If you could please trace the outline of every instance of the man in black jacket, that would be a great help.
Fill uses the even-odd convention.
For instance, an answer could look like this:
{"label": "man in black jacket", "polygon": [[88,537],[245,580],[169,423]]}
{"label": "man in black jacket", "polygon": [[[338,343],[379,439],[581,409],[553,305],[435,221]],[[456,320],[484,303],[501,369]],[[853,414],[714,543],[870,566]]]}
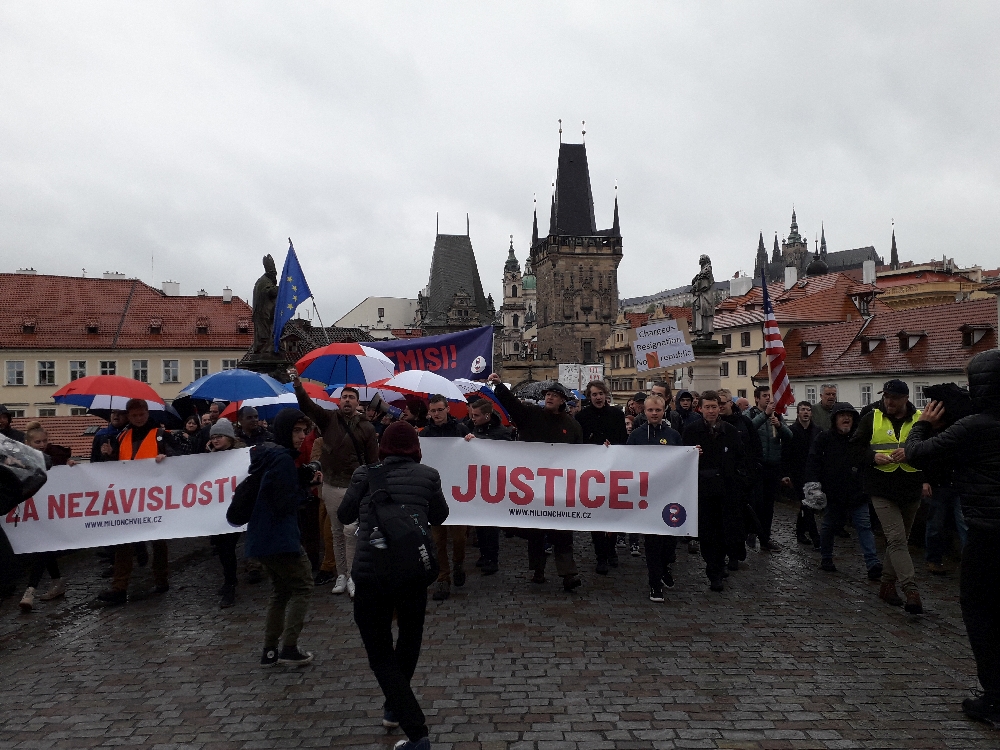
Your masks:
{"label": "man in black jacket", "polygon": [[984,691],[981,697],[963,700],[963,711],[972,718],[1000,725],[1000,599],[996,594],[996,582],[1000,576],[1000,483],[1000,350],[993,349],[979,354],[970,360],[967,370],[974,413],[959,420],[936,436],[931,437],[935,426],[943,426],[944,414],[940,404],[932,401],[911,430],[905,445],[905,458],[913,467],[922,468],[937,460],[955,467],[955,487],[961,496],[963,512],[968,528],[967,542],[962,554],[960,600],[963,616],[976,662],[979,679]]}
{"label": "man in black jacket", "polygon": [[713,391],[705,391],[701,397],[701,419],[686,426],[682,439],[683,445],[697,446],[699,453],[698,523],[701,549],[712,591],[722,592],[724,588],[726,546],[725,535],[727,499],[737,493],[738,469],[742,460],[742,443],[736,429],[719,418],[719,395]]}
{"label": "man in black jacket", "polygon": [[864,489],[870,496],[886,537],[887,543],[879,596],[886,603],[896,607],[905,604],[896,591],[897,578],[904,592],[906,612],[920,615],[923,611],[921,599],[915,582],[915,571],[908,547],[908,538],[922,495],[930,491],[921,471],[907,463],[903,444],[920,415],[908,399],[909,389],[905,382],[894,378],[884,384],[880,406],[861,418],[857,431],[850,442],[853,462],[862,468]]}
{"label": "man in black jacket", "polygon": [[0,434],[12,440],[23,443],[24,441],[24,433],[11,427],[12,415],[6,405],[0,404]]}
{"label": "man in black jacket", "polygon": [[[507,411],[518,430],[518,440],[525,442],[536,442],[582,444],[582,431],[578,422],[566,413],[565,404],[571,396],[569,390],[555,381],[547,381],[544,393],[545,407],[529,404],[524,404],[504,385],[497,373],[492,373],[488,382],[494,384],[494,393]],[[557,572],[562,578],[565,591],[572,591],[581,584],[573,554],[573,531],[563,530],[525,529],[528,542],[529,565],[534,572],[532,583],[544,584],[545,552],[546,536],[554,547]]]}
{"label": "man in black jacket", "polygon": [[820,550],[820,542],[814,510],[802,503],[805,466],[813,441],[821,430],[812,421],[813,408],[810,402],[802,401],[797,404],[796,419],[790,428],[793,437],[782,445],[782,460],[784,467],[783,486],[790,490],[799,504],[796,528],[797,541],[801,544],[812,544],[815,550]]}
{"label": "man in black jacket", "polygon": [[742,461],[739,467],[735,493],[726,499],[725,533],[728,562],[727,569],[734,572],[739,570],[739,563],[747,559],[746,537],[749,529],[756,529],[756,518],[752,509],[753,500],[759,492],[761,479],[762,451],[759,435],[751,420],[739,410],[728,389],[719,389],[720,419],[735,428],[741,439],[742,451]]}
{"label": "man in black jacket", "polygon": [[[512,430],[502,425],[499,415],[495,413],[492,402],[487,399],[479,399],[471,404],[469,414],[472,430],[464,439],[483,439],[507,441],[512,440]],[[476,531],[479,543],[480,557],[476,564],[485,576],[498,573],[499,539],[499,527],[477,527]]]}
{"label": "man in black jacket", "polygon": [[[377,576],[370,538],[373,526],[377,525],[370,502],[362,502],[371,496],[367,465],[355,470],[343,501],[337,511],[340,522],[346,526],[358,521],[358,538],[352,573],[356,586],[354,617],[367,652],[370,666],[385,696],[383,724],[387,729],[401,726],[409,740],[395,746],[407,750],[427,750],[430,746],[425,718],[410,685],[419,656],[427,598],[427,587],[422,580],[398,581],[388,586]],[[422,464],[419,438],[414,428],[405,422],[397,422],[385,428],[379,450],[391,503],[422,506],[431,527],[441,526],[450,513],[442,491],[440,475],[436,469]],[[392,636],[392,624],[395,612],[399,633],[394,647]]]}
{"label": "man in black jacket", "polygon": [[[586,393],[589,403],[575,416],[581,427],[584,443],[605,446],[626,444],[629,438],[624,412],[619,408],[609,403],[609,389],[602,380],[593,380],[587,386]],[[591,535],[597,562],[596,573],[607,576],[612,564],[617,567],[618,562],[615,550],[615,534],[602,531],[593,531]]]}

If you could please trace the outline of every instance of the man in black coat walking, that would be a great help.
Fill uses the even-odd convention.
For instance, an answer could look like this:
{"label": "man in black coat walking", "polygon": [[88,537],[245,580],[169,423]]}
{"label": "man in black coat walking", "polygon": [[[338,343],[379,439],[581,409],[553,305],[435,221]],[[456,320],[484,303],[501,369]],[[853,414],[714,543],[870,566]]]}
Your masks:
{"label": "man in black coat walking", "polygon": [[[589,403],[575,416],[582,429],[584,443],[605,446],[626,444],[629,438],[624,412],[619,408],[609,403],[609,389],[602,380],[594,380],[587,385],[586,393]],[[617,567],[618,561],[615,549],[616,534],[602,531],[592,531],[591,535],[597,562],[595,571],[600,575],[608,575],[611,566]]]}
{"label": "man in black coat walking", "polygon": [[782,445],[782,460],[784,467],[783,485],[791,491],[799,504],[799,509],[796,526],[796,536],[799,544],[811,544],[818,551],[820,547],[820,540],[813,509],[803,504],[803,488],[806,462],[813,442],[821,430],[812,420],[813,407],[809,401],[802,401],[797,404],[796,419],[790,427],[792,438]]}
{"label": "man in black coat walking", "polygon": [[1000,599],[996,595],[996,582],[1000,577],[1000,462],[1000,350],[993,349],[976,355],[967,366],[969,388],[975,413],[960,419],[936,436],[931,437],[935,426],[943,426],[945,416],[941,403],[932,401],[912,428],[904,447],[906,461],[916,468],[924,468],[936,461],[953,465],[955,470],[954,485],[961,497],[963,511],[968,527],[967,542],[962,554],[960,600],[963,615],[983,691],[982,696],[963,700],[963,711],[972,718],[1000,725]]}
{"label": "man in black coat walking", "polygon": [[[494,410],[492,402],[487,399],[480,399],[470,404],[469,416],[472,429],[465,439],[482,439],[506,441],[512,440],[512,430],[502,425],[500,417]],[[498,562],[499,552],[499,527],[477,527],[476,532],[479,543],[480,557],[476,564],[486,576],[494,574],[499,570]]]}

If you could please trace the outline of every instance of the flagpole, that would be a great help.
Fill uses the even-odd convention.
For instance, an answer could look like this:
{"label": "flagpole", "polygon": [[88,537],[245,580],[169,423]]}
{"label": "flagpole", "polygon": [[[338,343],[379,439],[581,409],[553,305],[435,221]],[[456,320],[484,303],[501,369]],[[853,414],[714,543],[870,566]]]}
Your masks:
{"label": "flagpole", "polygon": [[319,322],[324,335],[324,338],[327,344],[331,344],[328,333],[322,321],[317,307],[314,298],[311,298],[312,300],[313,309]]}
{"label": "flagpole", "polygon": [[[764,350],[767,367],[768,377],[768,386],[771,393],[772,402],[773,404],[775,396],[773,388],[773,379],[771,371],[770,358],[767,345],[767,329],[766,312],[765,319],[762,328],[762,332],[764,339]],[[764,268],[761,269],[762,291],[762,296],[767,293],[766,288],[767,280],[764,272]],[[777,438],[777,428],[771,423],[772,438]]]}

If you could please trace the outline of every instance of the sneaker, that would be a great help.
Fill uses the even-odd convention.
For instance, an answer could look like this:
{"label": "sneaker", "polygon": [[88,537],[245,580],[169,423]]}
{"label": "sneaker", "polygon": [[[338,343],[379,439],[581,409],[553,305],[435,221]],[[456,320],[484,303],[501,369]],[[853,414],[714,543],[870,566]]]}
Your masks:
{"label": "sneaker", "polygon": [[356,590],[356,586],[354,582],[352,577],[348,576],[346,589],[350,599],[353,600],[355,596]]}
{"label": "sneaker", "polygon": [[97,598],[100,602],[113,605],[122,604],[127,603],[127,591],[110,589],[99,594]]}
{"label": "sneaker", "polygon": [[700,553],[700,545],[698,539],[691,539],[688,543],[688,553],[692,555],[696,555]]}
{"label": "sneaker", "polygon": [[432,599],[436,601],[442,601],[447,600],[450,596],[450,583],[446,581],[439,581],[436,590],[432,596]]}
{"label": "sneaker", "polygon": [[616,537],[616,545],[615,543],[616,548],[623,548],[628,547],[627,536],[623,534],[618,534]]}
{"label": "sneaker", "polygon": [[837,572],[837,569],[832,559],[822,559],[820,566],[821,570],[832,573]]}
{"label": "sneaker", "polygon": [[927,562],[927,570],[930,574],[942,576],[947,574],[947,570],[944,564],[939,562],[936,563],[932,562]]}
{"label": "sneaker", "polygon": [[673,588],[674,584],[674,580],[671,573],[670,569],[665,569],[662,577],[661,578],[661,582],[665,588]]}
{"label": "sneaker", "polygon": [[1000,696],[992,696],[988,694],[982,694],[975,697],[963,700],[962,705],[963,712],[972,719],[993,724],[995,727],[1000,726]]}
{"label": "sneaker", "polygon": [[640,548],[638,543],[635,543],[630,546],[630,555],[633,557],[640,557],[641,553]]}
{"label": "sneaker", "polygon": [[664,602],[664,597],[662,587],[657,586],[650,589],[649,598],[650,601],[659,603]]}
{"label": "sneaker", "polygon": [[453,572],[453,582],[456,587],[462,587],[466,582],[467,577],[463,566],[456,566]]}
{"label": "sneaker", "polygon": [[544,584],[546,581],[543,571],[534,571],[530,581],[534,584]]}
{"label": "sneaker", "polygon": [[277,659],[277,663],[294,666],[303,666],[309,663],[313,660],[313,653],[309,652],[300,652],[296,646],[284,646]]}
{"label": "sneaker", "polygon": [[247,572],[246,579],[248,584],[256,584],[260,583],[263,579],[263,573],[258,569],[252,569]]}
{"label": "sneaker", "polygon": [[901,606],[905,603],[899,596],[896,590],[895,582],[883,582],[880,588],[879,597],[881,599],[891,606]]}
{"label": "sneaker", "polygon": [[572,574],[574,575],[568,575],[563,577],[563,581],[564,591],[571,592],[582,585],[582,581],[578,575]]}
{"label": "sneaker", "polygon": [[881,563],[877,563],[867,570],[867,576],[870,581],[880,581],[883,573],[883,566]]}
{"label": "sneaker", "polygon": [[760,547],[761,551],[765,551],[771,553],[778,553],[782,551],[782,547],[775,542],[771,540],[766,541],[762,540],[760,542]]}
{"label": "sneaker", "polygon": [[332,590],[332,594],[342,594],[346,591],[347,587],[347,576],[343,575],[338,575],[334,586]]}
{"label": "sneaker", "polygon": [[499,570],[498,562],[495,560],[486,560],[483,565],[481,570],[483,575],[486,576],[492,575],[498,572]]}
{"label": "sneaker", "polygon": [[224,590],[220,598],[219,607],[223,609],[232,607],[235,603],[235,585],[230,584],[224,587]]}
{"label": "sneaker", "polygon": [[724,583],[722,577],[710,579],[710,590],[714,592],[720,592],[724,591]]}
{"label": "sneaker", "polygon": [[57,579],[53,579],[51,586],[47,592],[39,596],[39,599],[43,601],[49,601],[65,595],[65,588],[62,578]]}
{"label": "sneaker", "polygon": [[387,729],[399,728],[399,722],[394,713],[388,709],[385,709],[383,715],[382,722],[382,726]]}
{"label": "sneaker", "polygon": [[35,591],[35,587],[28,587],[25,592],[19,604],[20,609],[24,612],[31,612],[33,608],[34,595]]}
{"label": "sneaker", "polygon": [[335,580],[335,576],[333,572],[320,570],[316,574],[314,578],[314,584],[318,586],[327,584]]}
{"label": "sneaker", "polygon": [[393,746],[393,750],[430,750],[431,744],[430,746],[429,738],[425,736],[416,742],[414,742],[407,740],[401,740]]}
{"label": "sneaker", "polygon": [[608,562],[603,561],[598,563],[595,569],[595,572],[600,575],[609,575],[610,569]]}
{"label": "sneaker", "polygon": [[914,590],[905,592],[905,604],[904,608],[907,613],[912,614],[923,614],[922,603],[918,591]]}
{"label": "sneaker", "polygon": [[265,648],[263,651],[260,663],[260,667],[270,667],[275,665],[278,661],[278,652],[276,648],[270,648],[272,649]]}

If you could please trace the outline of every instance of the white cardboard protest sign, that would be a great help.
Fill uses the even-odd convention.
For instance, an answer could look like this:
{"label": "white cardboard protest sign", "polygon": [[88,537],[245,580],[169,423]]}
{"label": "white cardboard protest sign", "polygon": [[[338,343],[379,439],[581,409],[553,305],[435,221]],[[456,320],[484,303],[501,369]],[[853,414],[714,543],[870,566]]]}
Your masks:
{"label": "white cardboard protest sign", "polygon": [[693,349],[687,342],[683,331],[678,328],[677,321],[673,319],[663,319],[635,329],[636,339],[631,343],[637,372],[673,367],[695,361]]}
{"label": "white cardboard protest sign", "polygon": [[446,524],[697,536],[698,453],[695,447],[653,446],[603,446],[513,442],[454,438],[421,438],[423,462],[439,470],[450,514]]}
{"label": "white cardboard protest sign", "polygon": [[34,497],[26,500],[4,518],[3,528],[15,552],[21,553],[106,546],[149,540],[204,536],[240,531],[228,523],[225,516],[236,485],[248,474],[249,448],[191,456],[169,457],[158,463],[153,459],[118,461],[55,467],[48,472],[48,481]]}

